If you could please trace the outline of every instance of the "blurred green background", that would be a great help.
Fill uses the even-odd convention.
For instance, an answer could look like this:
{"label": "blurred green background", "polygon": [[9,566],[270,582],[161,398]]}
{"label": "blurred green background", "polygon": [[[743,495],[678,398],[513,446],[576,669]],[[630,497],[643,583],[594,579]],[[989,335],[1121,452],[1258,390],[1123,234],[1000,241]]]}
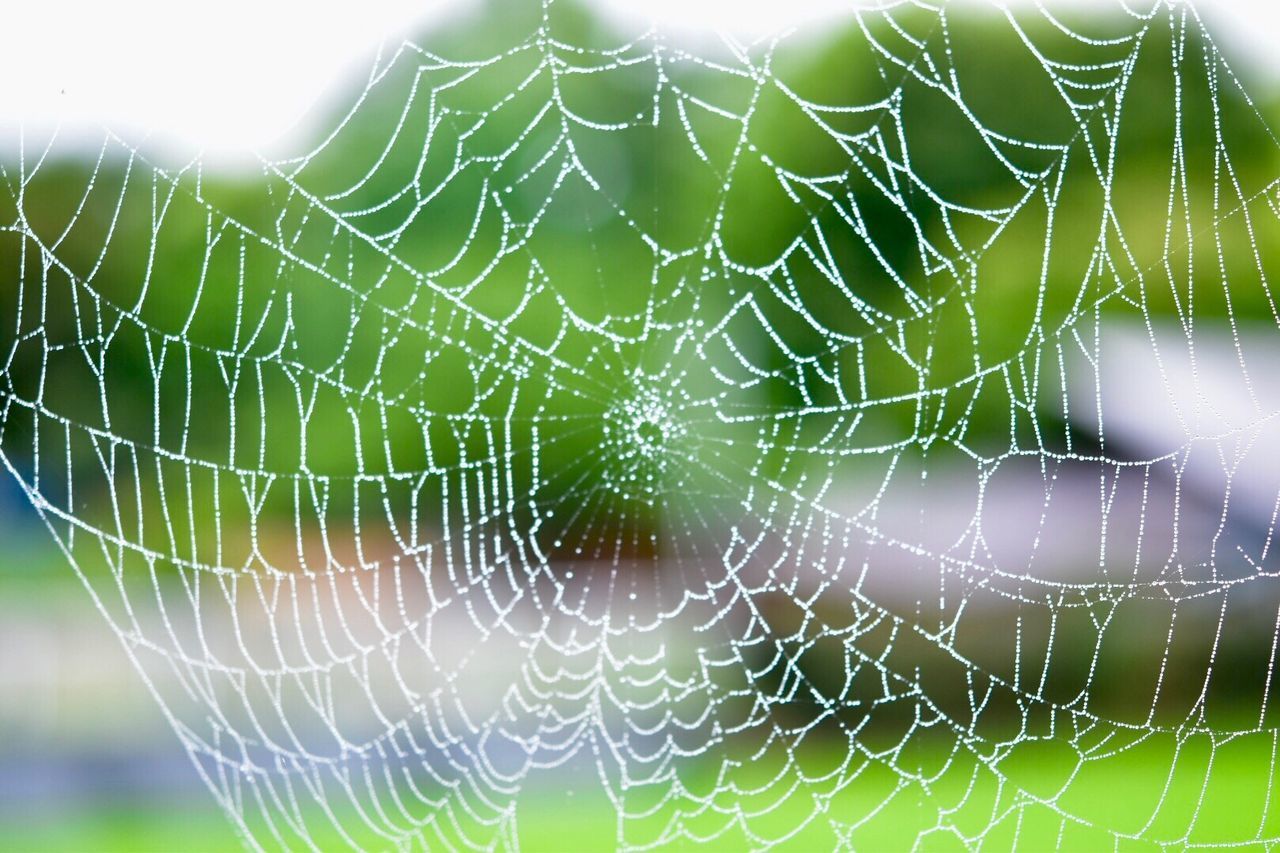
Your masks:
{"label": "blurred green background", "polygon": [[[757,291],[758,324],[739,312],[724,336],[773,378],[699,410],[720,441],[687,451],[712,466],[761,461],[758,475],[803,485],[821,463],[784,448],[814,442],[831,424],[811,419],[786,436],[751,447],[755,427],[714,422],[715,410],[750,415],[834,403],[853,390],[791,366],[798,355],[835,374],[866,370],[865,400],[950,388],[944,396],[869,407],[856,441],[868,447],[946,445],[980,455],[1098,449],[1089,427],[1062,411],[1065,377],[1049,375],[1031,406],[1007,383],[973,381],[987,369],[1053,349],[1062,329],[1108,317],[1163,324],[1223,321],[1276,325],[1272,293],[1260,270],[1274,265],[1280,220],[1265,207],[1280,160],[1269,125],[1280,119],[1280,86],[1256,69],[1241,67],[1251,102],[1224,73],[1207,42],[1174,13],[1155,17],[1134,60],[1131,43],[1106,41],[1136,25],[1093,8],[1076,16],[1095,42],[1071,41],[1039,14],[1019,15],[1020,31],[993,13],[955,12],[942,34],[924,11],[751,49],[778,82],[753,103],[745,156],[737,155],[738,125],[671,109],[624,129],[597,130],[649,113],[658,76],[701,102],[741,111],[752,81],[694,61],[660,68],[595,12],[555,3],[558,41],[638,57],[574,75],[574,52],[557,48],[563,76],[533,75],[535,56],[518,53],[463,78],[455,67],[389,62],[375,88],[356,82],[315,125],[336,131],[317,155],[255,171],[205,169],[156,153],[164,174],[123,145],[53,157],[26,183],[11,157],[0,194],[0,221],[22,223],[0,235],[0,349],[12,348],[4,392],[139,444],[182,445],[191,456],[269,470],[345,475],[450,466],[492,453],[490,437],[453,419],[386,418],[388,398],[406,410],[498,421],[507,411],[548,423],[544,434],[513,439],[519,447],[545,442],[540,500],[557,506],[617,473],[608,463],[578,476],[597,445],[606,405],[580,389],[612,389],[688,357],[682,317],[725,318],[739,294]],[[0,847],[7,849],[228,850],[237,841],[81,588],[11,477],[0,502],[6,553],[0,561]],[[1253,681],[1221,679],[1227,709],[1202,725],[1238,736],[1159,742],[1084,764],[1051,749],[1005,759],[1010,787],[957,800],[954,824],[990,829],[984,847],[1110,847],[1112,831],[1209,844],[1275,835],[1274,728]],[[424,35],[423,43],[454,60],[492,56],[526,41],[544,9],[526,4],[463,17]],[[293,412],[293,390],[280,376],[251,378],[229,395],[211,352],[223,347],[283,360],[364,395],[318,392],[310,425]],[[60,494],[56,475],[94,464],[90,441],[38,465],[30,427],[8,419],[2,445],[17,474]],[[907,787],[853,838],[868,849],[904,849],[917,840],[920,791]],[[952,56],[964,107],[886,60],[874,47],[919,36],[941,69]],[[520,831],[530,849],[596,849],[599,831],[573,829],[534,797]],[[512,321],[503,332],[555,350],[567,367],[547,368],[496,342],[493,329],[462,323],[453,303]],[[432,330],[387,349],[388,317],[359,310],[369,298]],[[799,240],[785,273],[790,303],[757,288],[754,276]],[[653,531],[662,524],[645,493],[620,490],[628,521]],[[504,216],[544,222],[520,252],[503,253]],[[103,378],[76,343],[117,324]],[[325,199],[350,232],[308,221],[297,187]],[[871,775],[841,796],[879,804],[898,782]],[[854,136],[882,123],[881,151],[834,144],[832,128]],[[1019,796],[1065,791],[1058,807],[1102,827],[1065,826],[1057,811]],[[943,800],[975,774],[961,759],[928,792]],[[406,268],[381,268],[362,254],[361,235],[395,251]],[[806,113],[787,92],[814,103],[892,105],[863,112]],[[789,826],[804,806],[786,798],[755,827]],[[275,242],[236,244],[209,209]],[[618,347],[565,320],[568,310],[629,340]],[[28,234],[55,250],[66,271],[48,271],[32,253]],[[289,527],[298,506],[266,505],[258,522]],[[555,99],[585,121],[566,132],[543,108]],[[600,531],[559,530],[542,545],[551,553]],[[75,495],[88,519],[109,485],[89,483]],[[1052,47],[1058,80],[1037,64],[1024,38]],[[633,223],[682,257],[658,265]],[[836,349],[803,315],[865,343]],[[920,764],[946,764],[952,744],[923,743]],[[355,486],[327,506],[335,516],[359,514]],[[1104,221],[1098,169],[1110,174],[1114,219]],[[192,356],[168,339],[207,348],[156,378],[154,365]],[[539,168],[530,154],[493,159],[516,139],[550,163]],[[700,252],[720,207],[720,255]],[[744,382],[731,357],[711,354],[706,362]],[[415,270],[450,297],[420,297]],[[347,269],[355,291],[318,285]],[[1095,679],[1123,694],[1124,668]],[[1260,216],[1236,216],[1229,186]],[[1000,212],[1023,203],[1027,209],[997,229]],[[599,181],[559,168],[575,158]],[[492,190],[506,198],[502,210],[481,204]],[[1073,116],[1063,98],[1097,104]],[[1159,275],[1171,257],[1187,274]],[[735,850],[748,839],[728,835],[718,845]],[[531,372],[514,397],[512,372]],[[477,166],[453,173],[462,152]],[[828,841],[798,836],[794,850]],[[154,334],[118,322],[138,317]],[[829,270],[857,296],[837,292]],[[689,146],[691,122],[704,149]]]}

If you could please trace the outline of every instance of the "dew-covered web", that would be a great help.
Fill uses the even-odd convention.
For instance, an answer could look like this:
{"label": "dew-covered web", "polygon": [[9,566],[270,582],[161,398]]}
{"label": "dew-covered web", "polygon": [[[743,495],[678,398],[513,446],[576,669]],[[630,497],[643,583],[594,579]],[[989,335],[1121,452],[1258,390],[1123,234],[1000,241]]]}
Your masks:
{"label": "dew-covered web", "polygon": [[170,160],[109,132],[91,152],[48,133],[12,134],[1,194],[0,450],[157,698],[208,786],[252,847],[651,847],[695,840],[740,847],[1111,846],[1133,837],[1160,844],[1227,844],[1280,838],[1273,677],[1280,603],[1271,544],[1280,500],[1278,319],[1268,276],[1280,232],[1276,139],[1189,5],[1131,1],[1106,11],[886,3],[750,42],[623,24],[557,0],[465,16],[379,54],[363,82],[314,120],[311,146],[243,173]]}

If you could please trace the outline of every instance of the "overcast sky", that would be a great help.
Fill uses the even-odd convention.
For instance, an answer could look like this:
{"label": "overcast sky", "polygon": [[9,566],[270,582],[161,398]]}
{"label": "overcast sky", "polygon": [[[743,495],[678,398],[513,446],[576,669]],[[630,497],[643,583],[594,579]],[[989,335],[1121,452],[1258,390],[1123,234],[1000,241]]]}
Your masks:
{"label": "overcast sky", "polygon": [[[163,0],[126,0],[107,4],[96,0],[41,0],[5,10],[5,33],[0,51],[0,123],[21,117],[30,126],[60,122],[70,132],[109,125],[133,137],[143,131],[214,156],[235,150],[265,149],[288,135],[311,106],[343,76],[357,73],[382,39],[390,35],[418,31],[434,17],[453,14],[475,0],[367,0],[339,5],[305,0],[219,0],[196,14],[189,5]],[[729,25],[747,36],[850,4],[849,0],[598,0],[615,12],[639,8],[684,29]],[[1262,74],[1280,76],[1280,0],[1202,0],[1197,5],[1221,43]]]}

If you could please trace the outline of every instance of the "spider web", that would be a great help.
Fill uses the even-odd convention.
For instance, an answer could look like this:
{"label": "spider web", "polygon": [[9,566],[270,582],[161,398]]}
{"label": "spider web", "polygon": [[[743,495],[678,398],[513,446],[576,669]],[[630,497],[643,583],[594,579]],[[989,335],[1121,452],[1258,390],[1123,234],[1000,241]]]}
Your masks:
{"label": "spider web", "polygon": [[[162,159],[109,133],[90,158],[34,133],[16,134],[0,192],[5,305],[0,450],[153,692],[210,789],[252,847],[532,847],[540,812],[600,825],[592,842],[634,849],[705,840],[727,847],[975,845],[1229,844],[1276,840],[1274,670],[1280,611],[1270,548],[1280,494],[1270,448],[1277,416],[1267,368],[1279,338],[1267,267],[1278,229],[1274,138],[1189,4],[1143,3],[1073,21],[1044,7],[976,10],[914,1],[851,9],[837,24],[743,41],[683,39],[656,27],[630,31],[558,0],[511,7],[384,50],[312,148],[240,175]],[[1107,802],[1135,766],[1156,768],[1125,810]],[[1232,809],[1230,833],[1211,815]]]}

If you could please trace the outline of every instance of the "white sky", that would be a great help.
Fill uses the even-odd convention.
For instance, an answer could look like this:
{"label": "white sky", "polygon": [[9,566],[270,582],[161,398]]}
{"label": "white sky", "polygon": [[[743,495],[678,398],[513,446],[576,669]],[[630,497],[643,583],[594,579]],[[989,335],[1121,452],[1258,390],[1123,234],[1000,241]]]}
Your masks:
{"label": "white sky", "polygon": [[[19,118],[30,126],[62,125],[65,133],[110,126],[134,138],[146,131],[165,141],[213,155],[265,148],[284,137],[341,77],[368,69],[364,63],[385,36],[418,31],[433,19],[465,8],[475,0],[369,0],[341,4],[302,0],[224,0],[199,6],[167,0],[40,0],[4,10],[4,35],[0,42],[0,126]],[[616,12],[641,10],[682,28],[727,27],[749,35],[849,5],[852,0],[595,0]],[[1264,74],[1280,76],[1280,0],[1201,0],[1197,7],[1233,51],[1261,65]]]}

